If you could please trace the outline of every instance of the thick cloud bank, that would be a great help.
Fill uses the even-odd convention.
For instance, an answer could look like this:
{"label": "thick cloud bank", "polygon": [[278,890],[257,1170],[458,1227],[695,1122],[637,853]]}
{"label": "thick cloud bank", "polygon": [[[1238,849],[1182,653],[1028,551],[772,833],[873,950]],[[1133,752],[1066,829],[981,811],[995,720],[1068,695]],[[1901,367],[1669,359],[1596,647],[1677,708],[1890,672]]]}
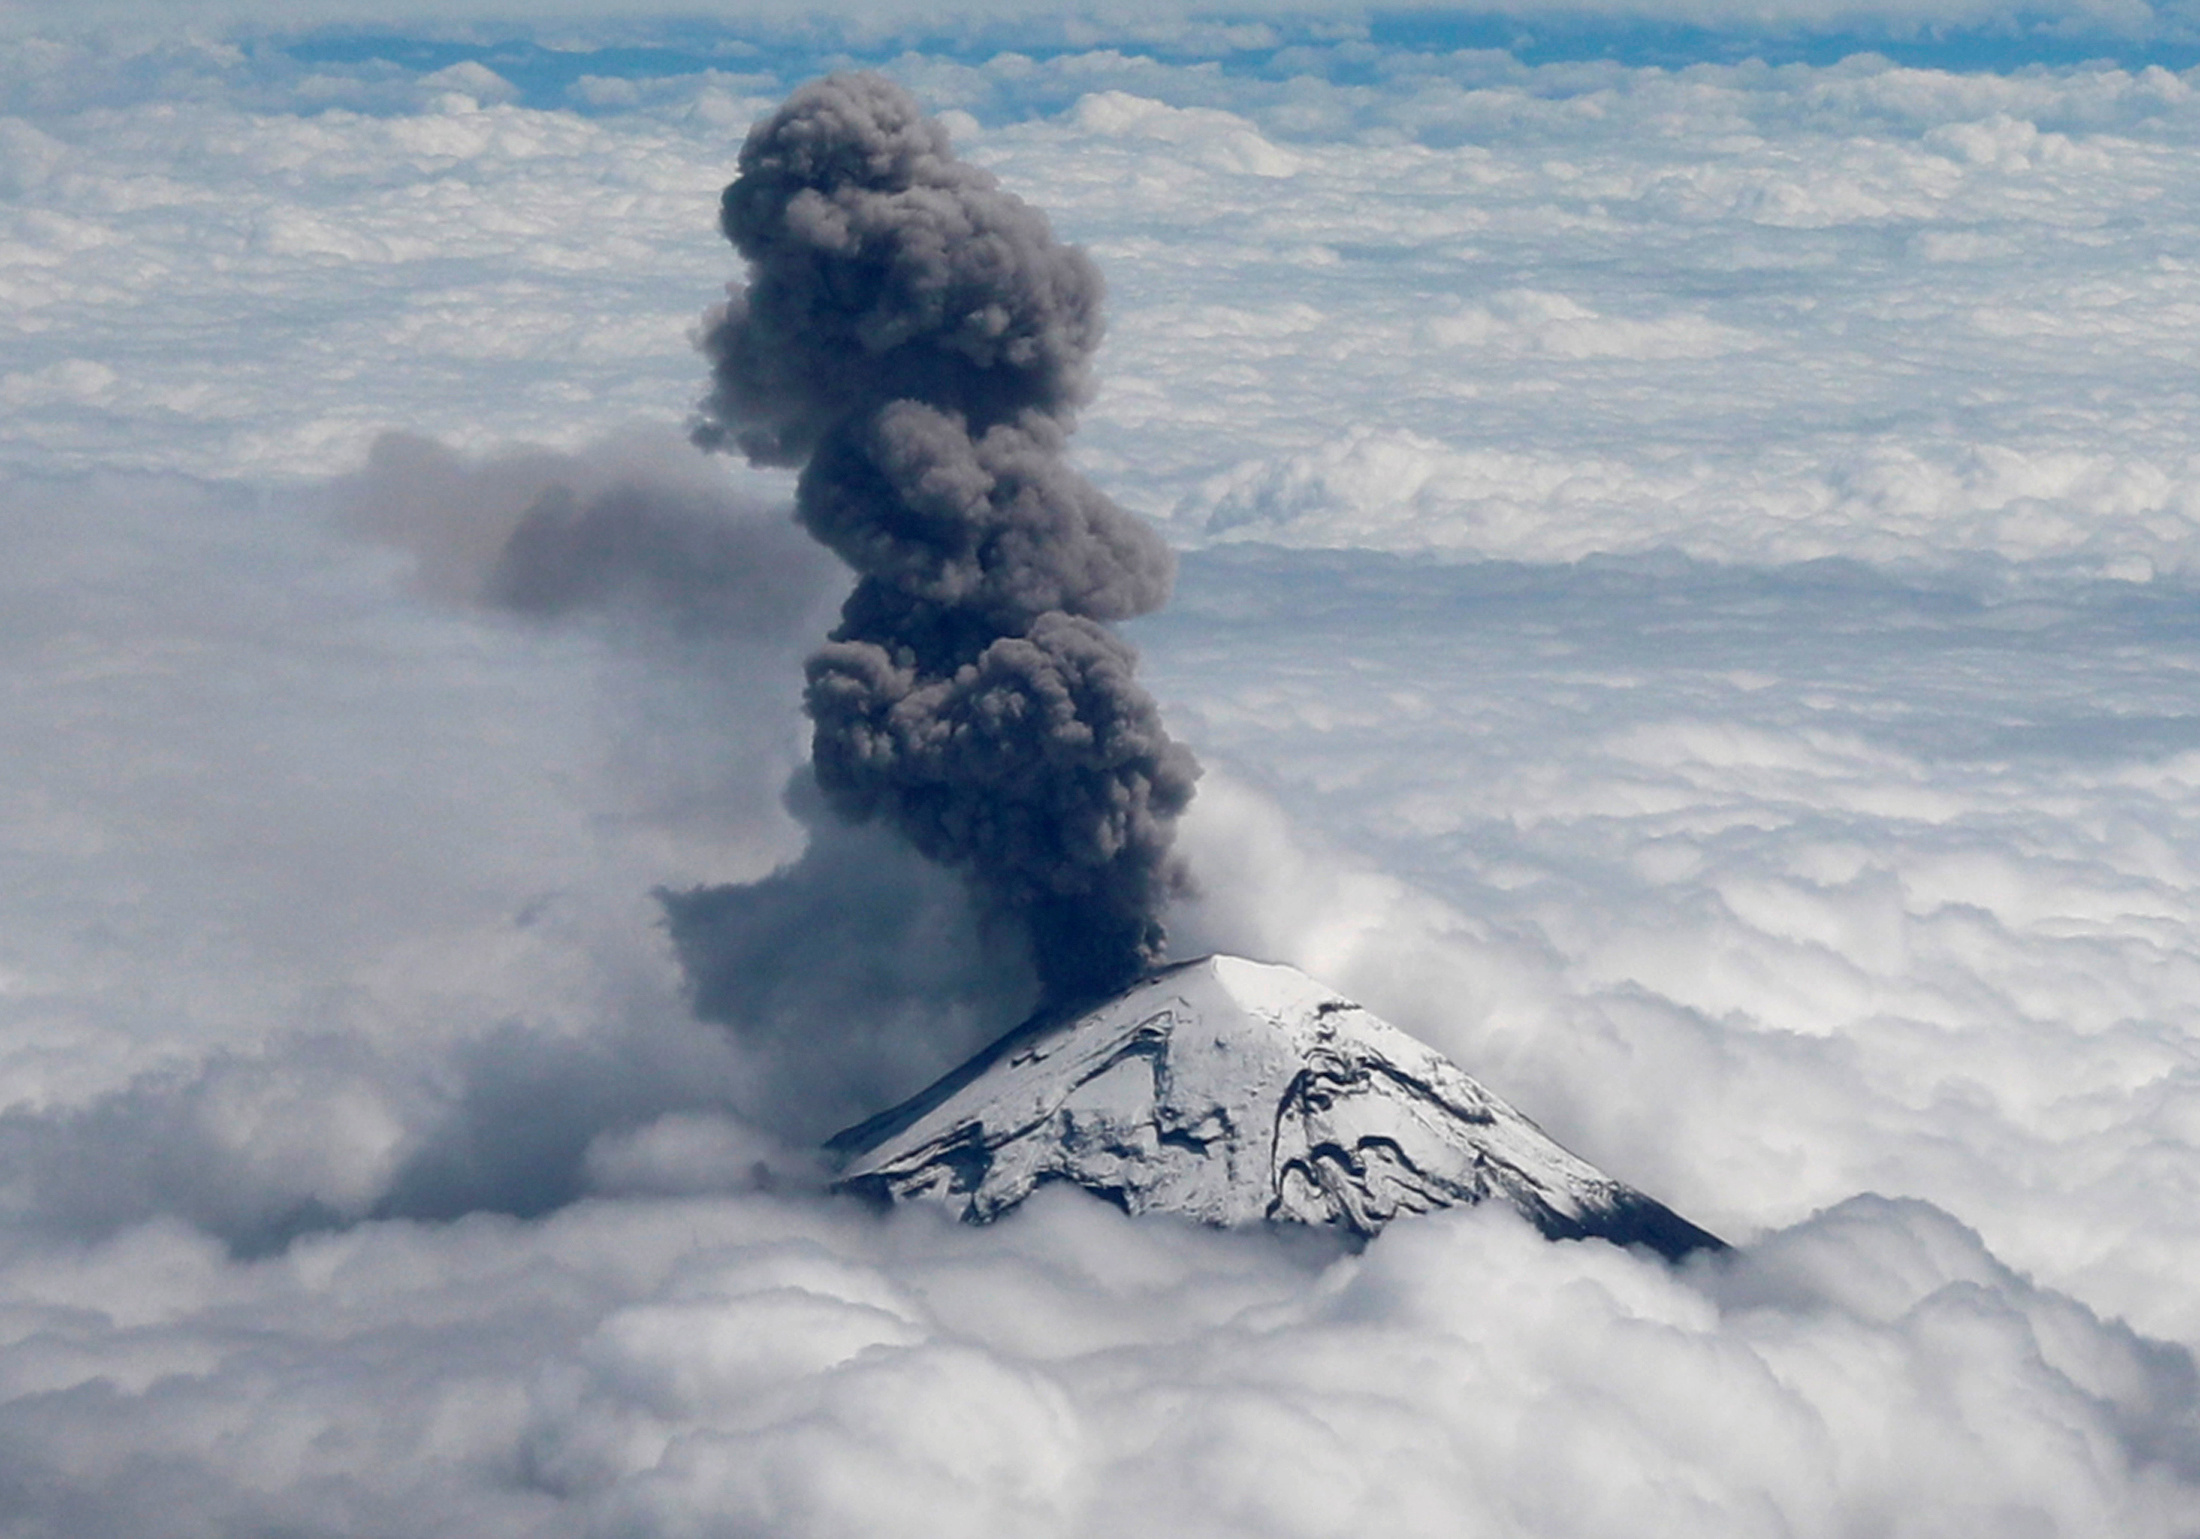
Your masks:
{"label": "thick cloud bank", "polygon": [[[1272,771],[1293,807],[1427,864],[1421,888],[1293,834],[1271,799],[1225,780],[1186,827],[1207,884],[1193,938],[1287,954],[1410,1018],[1605,1164],[1705,1208],[1748,1243],[1730,1265],[1683,1273],[1600,1245],[1551,1245],[1494,1211],[1396,1227],[1356,1259],[1302,1236],[1205,1234],[1058,1191],[986,1232],[825,1198],[800,1155],[744,1117],[790,1087],[772,1044],[690,1020],[645,897],[675,851],[789,898],[746,975],[814,1031],[986,987],[985,941],[946,876],[878,832],[821,822],[801,863],[789,829],[706,845],[619,741],[779,725],[785,758],[756,772],[773,789],[798,754],[798,618],[729,628],[778,638],[740,697],[722,667],[668,676],[662,610],[604,607],[558,624],[418,592],[426,572],[331,538],[295,505],[156,485],[15,484],[8,667],[23,734],[5,766],[12,804],[39,808],[6,850],[7,1210],[0,1232],[0,1529],[26,1534],[961,1535],[1523,1533],[2182,1535],[2200,1518],[2185,1092],[2174,931],[2183,761],[2137,733],[2007,780],[1812,727],[1828,696],[1935,731],[2008,712],[1988,668],[1900,669],[1890,637],[1924,634],[1942,659],[2030,649],[2127,714],[2180,646],[2094,589],[1987,597],[1665,569],[1422,573],[1387,559],[1206,557],[1153,649],[1213,740]],[[513,467],[541,466],[582,505],[634,476],[618,455],[472,460],[400,440],[331,501],[350,524],[492,519],[506,543],[545,493]],[[877,891],[865,976],[809,977],[821,899]],[[1873,1013],[1874,989],[1985,1013],[1991,1033]],[[1445,775],[1478,777],[1496,827],[1443,827]],[[1500,665],[1504,638],[1562,622],[1577,651]],[[1439,642],[1463,706],[1412,682]],[[1446,728],[1452,708],[1507,721],[1501,739]],[[1940,1201],[1845,1196],[1862,1185],[1937,1191]],[[2092,1018],[2069,1011],[2056,988],[2110,997]]]}
{"label": "thick cloud bank", "polygon": [[1042,986],[1059,997],[1103,992],[1129,980],[1164,954],[1161,908],[1185,881],[1169,847],[1198,771],[1134,676],[1137,654],[1106,625],[1153,610],[1166,598],[1173,563],[1160,537],[1082,478],[1063,456],[1101,330],[1099,276],[1082,252],[1055,242],[1042,215],[953,154],[947,130],[880,75],[847,73],[806,85],[750,132],[723,202],[723,227],[750,270],[702,338],[716,380],[696,439],[707,447],[738,447],[754,464],[802,464],[796,509],[803,526],[853,567],[858,580],[827,645],[807,665],[814,771],[829,803],[852,820],[884,819],[926,856],[967,873],[1004,921],[1023,927]]}
{"label": "thick cloud bank", "polygon": [[1685,1277],[1600,1244],[1549,1244],[1509,1214],[1469,1211],[1393,1228],[1356,1259],[1146,1222],[1059,1190],[990,1231],[770,1196],[586,1202],[533,1225],[481,1216],[439,1229],[394,1223],[300,1241],[283,1255],[240,1267],[182,1228],[156,1225],[100,1246],[0,1261],[14,1324],[0,1355],[0,1498],[11,1533],[170,1536],[251,1532],[503,1536],[896,1535],[931,1539],[1270,1536],[1642,1535],[2049,1534],[2174,1539],[2200,1518],[2191,1361],[2008,1273],[1964,1227],[1923,1205],[1861,1199],[1770,1239],[1731,1265]]}
{"label": "thick cloud bank", "polygon": [[[97,1235],[159,1215],[180,1217],[247,1250],[370,1213],[542,1212],[580,1191],[591,1138],[677,1108],[718,1110],[763,1095],[735,1043],[690,1019],[654,926],[653,884],[766,873],[802,843],[779,792],[800,761],[798,658],[841,583],[808,541],[668,434],[577,457],[538,453],[475,461],[417,437],[385,439],[363,471],[315,495],[253,496],[151,480],[14,479],[0,514],[21,563],[9,580],[9,859],[0,1207],[23,1232]],[[401,546],[406,560],[331,532],[335,525]]]}

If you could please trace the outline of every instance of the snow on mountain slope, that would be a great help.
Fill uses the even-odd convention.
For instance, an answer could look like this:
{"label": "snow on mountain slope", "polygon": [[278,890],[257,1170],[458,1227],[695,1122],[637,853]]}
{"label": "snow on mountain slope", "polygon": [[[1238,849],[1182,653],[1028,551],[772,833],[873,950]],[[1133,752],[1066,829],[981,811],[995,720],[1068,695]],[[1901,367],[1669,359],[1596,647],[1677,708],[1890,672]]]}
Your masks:
{"label": "snow on mountain slope", "polygon": [[976,1223],[998,1217],[1048,1181],[1069,1181],[1135,1212],[1170,1211],[1223,1227],[1273,1220],[1336,1226],[1369,1237],[1397,1216],[1495,1199],[1509,1203],[1551,1238],[1600,1237],[1677,1256],[1721,1241],[1580,1160],[1433,1050],[1292,968],[1214,955],[1169,967],[1095,1007],[1037,1016],[913,1099],[835,1137],[827,1147],[843,1159],[841,1187],[884,1200],[938,1200]]}

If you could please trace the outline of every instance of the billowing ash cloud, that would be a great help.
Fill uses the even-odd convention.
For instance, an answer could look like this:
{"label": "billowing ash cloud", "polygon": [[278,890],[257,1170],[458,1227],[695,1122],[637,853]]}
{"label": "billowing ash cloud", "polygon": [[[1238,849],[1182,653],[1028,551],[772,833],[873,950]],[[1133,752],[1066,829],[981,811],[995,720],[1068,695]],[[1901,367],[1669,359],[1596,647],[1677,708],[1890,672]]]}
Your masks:
{"label": "billowing ash cloud", "polygon": [[1083,253],[1055,241],[1043,216],[952,153],[945,130],[888,80],[858,73],[810,83],[751,131],[723,203],[723,230],[750,264],[750,281],[711,322],[704,343],[715,379],[696,438],[764,464],[799,465],[798,519],[859,576],[828,643],[807,665],[815,776],[834,810],[853,820],[885,819],[929,858],[967,873],[984,898],[1024,924],[1042,984],[1059,996],[1122,983],[1162,954],[1161,908],[1184,881],[1170,844],[1198,771],[1134,676],[1136,653],[1107,626],[1163,603],[1174,571],[1164,542],[1071,469],[1063,455],[1101,331],[1101,279]]}

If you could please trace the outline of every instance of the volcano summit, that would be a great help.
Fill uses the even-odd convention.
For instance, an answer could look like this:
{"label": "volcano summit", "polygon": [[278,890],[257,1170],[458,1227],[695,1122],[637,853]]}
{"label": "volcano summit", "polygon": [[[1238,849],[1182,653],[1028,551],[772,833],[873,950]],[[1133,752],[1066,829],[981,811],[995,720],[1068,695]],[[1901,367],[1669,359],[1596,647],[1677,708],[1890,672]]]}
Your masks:
{"label": "volcano summit", "polygon": [[1435,1051],[1293,969],[1220,954],[1163,968],[1101,1004],[1039,1014],[912,1099],[834,1137],[827,1148],[843,1160],[840,1188],[884,1200],[937,1200],[974,1223],[1000,1216],[1046,1182],[1069,1181],[1134,1212],[1169,1211],[1222,1227],[1274,1220],[1337,1227],[1368,1238],[1398,1216],[1493,1200],[1509,1204],[1551,1239],[1596,1237],[1677,1257],[1724,1242],[1577,1158]]}

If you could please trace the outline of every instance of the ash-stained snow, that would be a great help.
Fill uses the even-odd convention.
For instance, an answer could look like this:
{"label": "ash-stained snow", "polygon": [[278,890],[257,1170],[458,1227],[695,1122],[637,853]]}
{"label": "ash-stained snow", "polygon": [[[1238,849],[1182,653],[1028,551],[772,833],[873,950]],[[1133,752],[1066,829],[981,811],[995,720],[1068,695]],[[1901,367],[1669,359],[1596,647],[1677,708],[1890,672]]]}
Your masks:
{"label": "ash-stained snow", "polygon": [[941,1201],[970,1221],[991,1221],[1049,1182],[1067,1181],[1108,1198],[1130,1212],[1167,1211],[1225,1228],[1271,1220],[1335,1226],[1369,1237],[1399,1216],[1500,1199],[1553,1238],[1601,1237],[1679,1254],[1721,1242],[1576,1157],[1438,1053],[1291,967],[1214,955],[1171,967],[1098,1006],[1073,1014],[1042,1014],[916,1098],[836,1137],[844,1188],[888,1199]]}

